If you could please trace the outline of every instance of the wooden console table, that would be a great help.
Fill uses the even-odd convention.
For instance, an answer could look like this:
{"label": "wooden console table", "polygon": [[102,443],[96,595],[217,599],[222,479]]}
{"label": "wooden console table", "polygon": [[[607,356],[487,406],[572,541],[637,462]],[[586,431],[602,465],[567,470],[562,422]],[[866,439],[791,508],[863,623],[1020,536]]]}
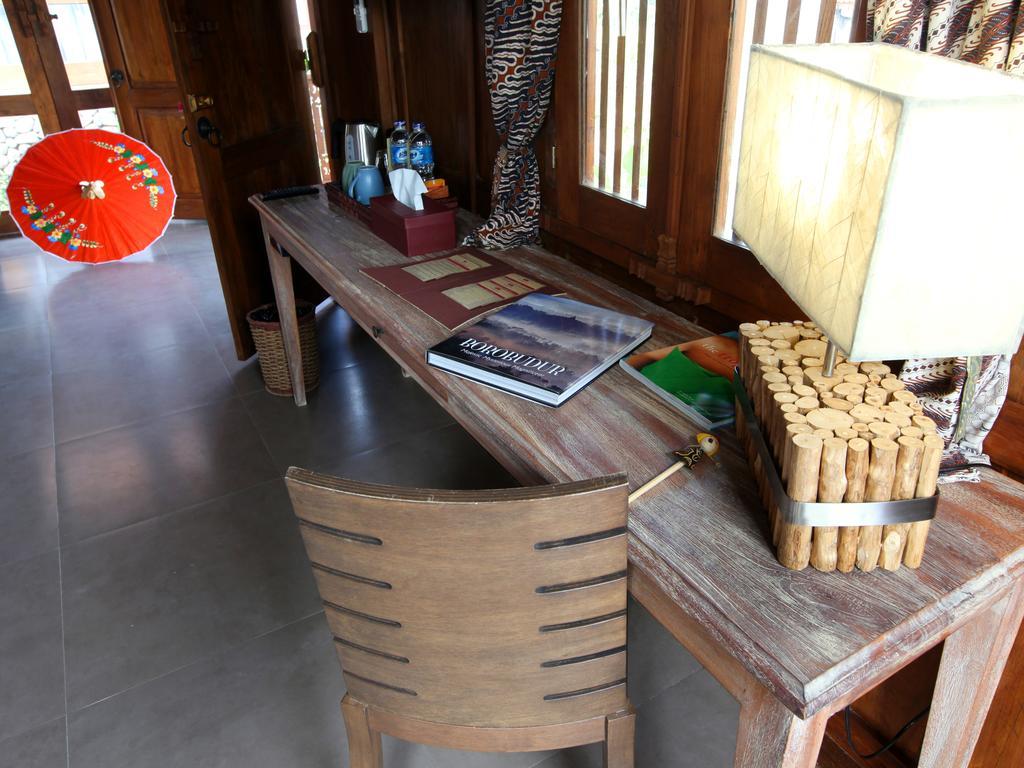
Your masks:
{"label": "wooden console table", "polygon": [[[930,768],[967,766],[1024,610],[1024,486],[991,471],[984,471],[982,484],[946,486],[921,569],[848,574],[788,571],[777,563],[767,541],[766,522],[749,469],[736,441],[726,434],[718,461],[695,473],[681,472],[632,506],[629,519],[630,591],[742,705],[734,766],[738,768],[813,768],[829,717],[944,639],[945,645],[920,764]],[[305,403],[290,260],[299,262],[365,330],[523,484],[573,481],[625,470],[634,488],[667,466],[671,450],[692,442],[696,427],[615,367],[556,411],[432,369],[424,362],[424,350],[450,334],[444,328],[363,274],[360,268],[404,263],[406,259],[354,219],[330,209],[322,194],[265,203],[255,196],[249,200],[261,215],[298,405]],[[504,250],[500,257],[581,300],[647,318],[657,324],[649,349],[707,335],[702,329],[540,248]]]}

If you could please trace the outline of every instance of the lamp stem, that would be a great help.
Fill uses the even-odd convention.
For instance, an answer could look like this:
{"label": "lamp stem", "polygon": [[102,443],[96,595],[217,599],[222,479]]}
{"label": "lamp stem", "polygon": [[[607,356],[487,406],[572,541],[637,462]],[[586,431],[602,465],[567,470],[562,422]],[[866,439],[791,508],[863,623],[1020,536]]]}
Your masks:
{"label": "lamp stem", "polygon": [[982,358],[978,356],[968,356],[966,363],[966,378],[962,389],[957,422],[954,434],[951,440],[952,443],[959,443],[965,436],[975,396],[980,375]]}
{"label": "lamp stem", "polygon": [[827,342],[827,346],[823,360],[822,375],[827,378],[832,376],[834,372],[834,368],[838,349],[831,339]]}

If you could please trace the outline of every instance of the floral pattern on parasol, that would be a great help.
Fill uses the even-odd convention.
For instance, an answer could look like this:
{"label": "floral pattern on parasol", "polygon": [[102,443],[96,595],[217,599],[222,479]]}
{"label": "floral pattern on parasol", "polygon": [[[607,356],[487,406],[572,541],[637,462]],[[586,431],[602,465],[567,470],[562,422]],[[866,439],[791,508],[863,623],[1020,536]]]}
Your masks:
{"label": "floral pattern on parasol", "polygon": [[98,141],[93,141],[95,145],[113,152],[115,156],[107,159],[111,163],[121,160],[125,162],[117,166],[118,173],[128,171],[125,176],[126,180],[131,181],[141,177],[141,181],[132,184],[132,189],[145,189],[149,196],[150,207],[157,209],[159,195],[164,195],[164,189],[157,180],[159,169],[148,163],[145,156],[130,149],[123,143],[112,145]]}
{"label": "floral pattern on parasol", "polygon": [[74,217],[63,220],[66,214],[62,211],[54,213],[55,204],[51,203],[42,209],[36,206],[29,189],[23,191],[25,203],[21,208],[21,212],[29,218],[33,230],[39,231],[46,235],[49,242],[64,244],[73,251],[81,247],[90,248],[98,248],[103,246],[96,241],[86,240],[81,237],[82,232],[86,229],[86,224],[78,223]]}

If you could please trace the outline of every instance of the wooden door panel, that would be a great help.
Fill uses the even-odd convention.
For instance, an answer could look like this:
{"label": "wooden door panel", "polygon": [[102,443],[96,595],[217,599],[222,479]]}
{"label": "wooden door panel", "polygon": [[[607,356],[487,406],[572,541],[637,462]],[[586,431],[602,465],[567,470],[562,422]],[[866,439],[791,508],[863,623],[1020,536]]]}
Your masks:
{"label": "wooden door panel", "polygon": [[175,72],[171,56],[169,39],[163,17],[160,0],[108,0],[118,35],[128,83],[135,88],[177,88]]}
{"label": "wooden door panel", "polygon": [[[183,6],[188,10],[182,22],[175,18],[177,28],[187,30],[175,32],[179,54],[184,50],[188,59],[190,93],[214,97],[213,110],[203,110],[203,114],[218,116],[223,153],[229,153],[246,142],[295,125],[296,121],[310,123],[301,49],[293,3],[286,9],[279,7],[282,0],[266,0],[249,4],[243,16],[232,4],[167,0],[168,8]],[[300,114],[281,108],[285,105],[303,107]],[[249,23],[253,18],[262,19],[264,23]],[[289,40],[287,47],[283,39],[286,34]]]}
{"label": "wooden door panel", "polygon": [[121,125],[125,132],[147,143],[162,157],[171,173],[178,198],[174,215],[179,218],[203,218],[205,214],[193,153],[183,143],[181,134],[187,123],[181,111],[182,93],[177,81],[171,54],[169,34],[160,0],[92,0],[93,7],[108,72],[119,69],[124,75],[124,81],[112,89]]}
{"label": "wooden door panel", "polygon": [[139,108],[137,112],[141,133],[144,141],[157,151],[169,167],[178,169],[173,180],[175,189],[179,196],[199,196],[201,192],[198,176],[190,149],[182,141],[181,134],[186,125],[185,116],[176,109],[160,108]]}

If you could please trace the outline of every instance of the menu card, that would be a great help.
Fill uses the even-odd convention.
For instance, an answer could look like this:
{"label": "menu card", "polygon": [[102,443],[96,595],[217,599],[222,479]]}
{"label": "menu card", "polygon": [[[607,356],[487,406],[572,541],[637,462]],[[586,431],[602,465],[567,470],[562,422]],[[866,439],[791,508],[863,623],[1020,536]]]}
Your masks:
{"label": "menu card", "polygon": [[449,276],[455,274],[461,274],[490,266],[486,261],[470,253],[459,253],[451,256],[427,260],[410,266],[402,267],[404,271],[425,282]]}
{"label": "menu card", "polygon": [[554,294],[561,292],[475,248],[467,247],[456,253],[438,257],[430,257],[411,264],[362,269],[365,274],[425,312],[448,329],[452,330],[496,308],[512,302],[528,293],[539,292]]}

